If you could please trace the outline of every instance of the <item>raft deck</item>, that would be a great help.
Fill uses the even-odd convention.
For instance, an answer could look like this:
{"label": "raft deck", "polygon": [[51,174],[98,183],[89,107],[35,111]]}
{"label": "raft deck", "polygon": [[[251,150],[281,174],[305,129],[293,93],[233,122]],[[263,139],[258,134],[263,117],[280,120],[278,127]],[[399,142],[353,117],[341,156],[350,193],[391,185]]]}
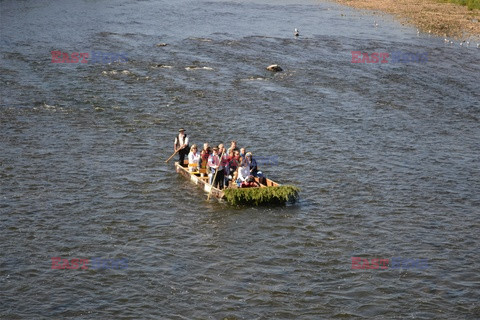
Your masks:
{"label": "raft deck", "polygon": [[[250,204],[254,205],[275,204],[285,204],[286,201],[295,202],[298,197],[298,188],[291,186],[282,186],[278,183],[268,178],[255,178],[255,180],[259,185],[258,187],[240,188],[237,187],[236,183],[232,183],[232,186],[222,190],[213,186],[208,183],[209,179],[205,169],[202,169],[198,172],[190,172],[187,167],[180,166],[179,162],[175,162],[175,166],[176,172],[181,174],[215,198],[228,200],[227,201],[232,204]],[[184,164],[188,164],[188,160],[186,160]],[[225,195],[226,191],[229,195]]]}

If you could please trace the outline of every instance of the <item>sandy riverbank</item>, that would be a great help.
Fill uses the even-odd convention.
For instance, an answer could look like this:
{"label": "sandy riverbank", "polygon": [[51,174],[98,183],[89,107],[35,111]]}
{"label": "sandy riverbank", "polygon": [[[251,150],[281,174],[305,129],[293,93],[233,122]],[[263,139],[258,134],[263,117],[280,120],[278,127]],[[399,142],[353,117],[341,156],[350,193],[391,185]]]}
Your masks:
{"label": "sandy riverbank", "polygon": [[480,10],[468,10],[467,6],[462,6],[449,3],[440,3],[434,0],[335,0],[336,2],[356,8],[361,9],[366,9],[393,14],[404,23],[412,24],[424,32],[430,33],[443,36],[459,38],[480,37]]}

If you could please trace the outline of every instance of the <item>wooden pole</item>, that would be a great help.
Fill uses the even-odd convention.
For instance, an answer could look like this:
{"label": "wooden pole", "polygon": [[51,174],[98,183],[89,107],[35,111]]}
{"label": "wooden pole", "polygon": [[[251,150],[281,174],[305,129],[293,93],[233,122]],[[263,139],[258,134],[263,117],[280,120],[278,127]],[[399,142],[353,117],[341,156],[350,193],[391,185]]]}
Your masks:
{"label": "wooden pole", "polygon": [[[175,156],[175,154],[176,154],[181,150],[183,149],[179,149],[175,151],[165,162],[167,163],[171,158]],[[183,165],[182,163],[181,165]]]}

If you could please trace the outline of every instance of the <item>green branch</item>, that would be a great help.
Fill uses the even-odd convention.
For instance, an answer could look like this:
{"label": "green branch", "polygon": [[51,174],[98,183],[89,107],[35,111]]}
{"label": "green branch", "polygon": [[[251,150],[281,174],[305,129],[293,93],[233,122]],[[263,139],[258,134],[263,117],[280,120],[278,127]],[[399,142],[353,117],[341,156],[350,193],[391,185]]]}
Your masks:
{"label": "green branch", "polygon": [[224,191],[225,199],[229,204],[234,205],[282,205],[288,202],[295,202],[298,198],[299,188],[286,185],[287,186],[282,186],[258,188],[247,188],[225,189]]}

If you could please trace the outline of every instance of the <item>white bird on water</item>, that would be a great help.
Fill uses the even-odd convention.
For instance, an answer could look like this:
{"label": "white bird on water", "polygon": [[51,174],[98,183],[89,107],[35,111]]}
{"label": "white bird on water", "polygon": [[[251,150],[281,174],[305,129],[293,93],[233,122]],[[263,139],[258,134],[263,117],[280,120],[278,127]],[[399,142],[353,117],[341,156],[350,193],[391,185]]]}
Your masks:
{"label": "white bird on water", "polygon": [[295,28],[294,32],[294,36],[298,37],[299,36],[299,32],[297,28]]}
{"label": "white bird on water", "polygon": [[374,26],[377,27],[378,27],[378,22],[377,24],[376,20],[374,20]]}
{"label": "white bird on water", "polygon": [[480,43],[478,43],[477,46],[477,48],[480,48]]}

